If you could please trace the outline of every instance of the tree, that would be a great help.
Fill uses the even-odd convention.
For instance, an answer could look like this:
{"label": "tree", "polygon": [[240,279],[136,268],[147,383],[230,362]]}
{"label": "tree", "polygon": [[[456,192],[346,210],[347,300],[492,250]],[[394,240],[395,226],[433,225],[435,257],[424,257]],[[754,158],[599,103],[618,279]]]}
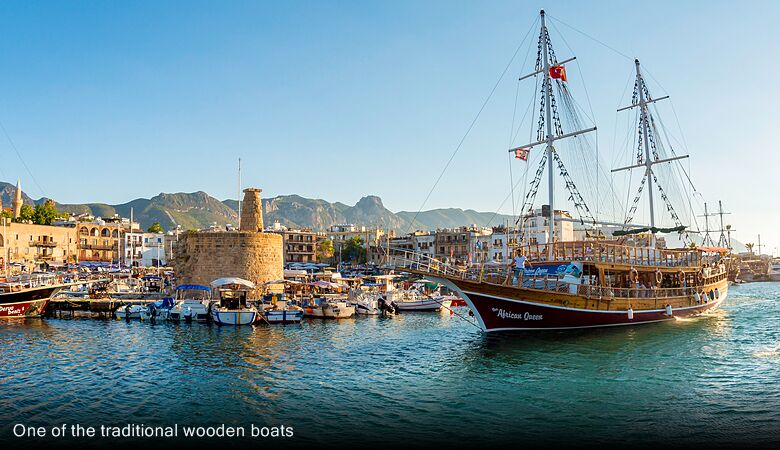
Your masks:
{"label": "tree", "polygon": [[146,230],[150,233],[164,233],[165,231],[163,227],[161,225],[159,221],[154,223]]}
{"label": "tree", "polygon": [[366,254],[362,238],[358,236],[355,236],[344,243],[342,247],[341,256],[342,260],[348,262],[358,263],[358,264],[366,262]]}
{"label": "tree", "polygon": [[21,222],[28,222],[26,221],[33,222],[34,218],[35,211],[33,207],[27,204],[23,204],[20,209],[20,213],[16,220],[16,221]]}
{"label": "tree", "polygon": [[334,250],[332,241],[328,239],[325,239],[318,242],[317,247],[317,259],[321,261],[325,259],[331,258],[334,254]]}
{"label": "tree", "polygon": [[50,225],[58,216],[55,206],[54,201],[48,198],[44,203],[36,205],[34,209],[33,216],[33,223],[40,225]]}

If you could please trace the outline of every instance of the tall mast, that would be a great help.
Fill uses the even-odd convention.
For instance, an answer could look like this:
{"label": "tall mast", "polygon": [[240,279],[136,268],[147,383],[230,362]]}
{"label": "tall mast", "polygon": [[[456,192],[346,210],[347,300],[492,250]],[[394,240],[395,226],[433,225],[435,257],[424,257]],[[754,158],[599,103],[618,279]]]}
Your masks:
{"label": "tall mast", "polygon": [[546,147],[548,167],[548,191],[549,213],[548,260],[552,260],[553,256],[553,249],[555,226],[554,200],[553,155],[554,150],[553,145],[551,105],[550,96],[551,91],[550,66],[549,62],[546,20],[545,12],[542,9],[540,13],[541,19],[541,32],[544,37],[542,44],[543,52],[543,77],[546,113]]}
{"label": "tall mast", "polygon": [[[649,122],[648,118],[647,104],[644,93],[643,82],[641,73],[639,60],[635,58],[636,77],[639,84],[639,103],[643,125],[643,140],[645,155],[646,174],[648,186],[649,209],[650,217],[650,224],[651,228],[655,228],[655,216],[654,205],[652,168],[653,162],[650,155],[651,154],[649,145],[648,132]],[[651,246],[652,246],[655,234],[651,233]]]}
{"label": "tall mast", "polygon": [[[644,167],[645,171],[643,182],[647,182],[648,190],[649,208],[651,235],[650,246],[654,246],[656,232],[653,184],[655,177],[652,167],[657,164],[688,158],[688,155],[676,156],[660,159],[654,148],[655,144],[651,139],[650,127],[651,116],[648,108],[649,104],[669,98],[667,96],[651,99],[641,72],[639,59],[635,59],[636,82],[634,98],[631,105],[618,109],[618,112],[638,107],[640,107],[641,137],[644,152],[644,158],[633,165],[611,170],[615,172]],[[629,214],[631,216],[636,207],[636,203],[639,199],[642,191],[641,186],[636,198],[634,206]],[[672,209],[673,218],[677,219],[676,214]],[[631,217],[627,217],[625,225],[630,221]],[[669,208],[671,208],[666,198],[664,198]]]}
{"label": "tall mast", "polygon": [[[540,10],[541,28],[539,42],[542,60],[537,60],[535,71],[518,79],[520,80],[539,75],[543,76],[542,88],[544,92],[544,97],[545,108],[544,115],[539,118],[545,122],[545,129],[544,136],[538,136],[539,141],[508,150],[512,152],[521,149],[529,149],[537,146],[546,145],[546,157],[542,164],[548,164],[548,198],[550,213],[548,224],[549,228],[547,241],[548,247],[548,260],[552,260],[554,255],[553,248],[555,237],[554,174],[553,161],[556,157],[554,142],[558,140],[577,136],[597,130],[595,126],[590,128],[567,133],[562,132],[559,121],[553,116],[552,68],[561,68],[567,63],[573,61],[577,57],[572,57],[562,61],[557,61],[550,49],[548,31],[546,25],[546,18],[544,10]],[[524,221],[525,206],[518,221]],[[540,167],[538,174],[542,174],[543,167]],[[556,120],[556,128],[552,127]],[[521,226],[521,232],[524,225],[524,222]],[[562,165],[559,159],[558,164]]]}

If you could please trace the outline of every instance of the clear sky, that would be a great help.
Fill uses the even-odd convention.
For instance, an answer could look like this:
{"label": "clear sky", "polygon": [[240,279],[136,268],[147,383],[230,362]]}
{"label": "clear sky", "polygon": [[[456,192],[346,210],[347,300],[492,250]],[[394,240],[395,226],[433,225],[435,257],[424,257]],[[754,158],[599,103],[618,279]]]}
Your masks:
{"label": "clear sky", "polygon": [[[0,134],[0,179],[11,182],[21,176],[24,190],[36,198],[46,195],[64,203],[96,201],[118,203],[163,192],[206,191],[220,199],[236,197],[236,159],[243,159],[243,185],[264,188],[264,196],[292,193],[352,204],[365,194],[380,195],[390,210],[417,210],[542,7],[553,17],[553,35],[560,60],[574,52],[580,64],[569,69],[574,96],[592,109],[599,132],[600,151],[609,164],[622,152],[615,113],[633,69],[632,61],[563,25],[580,30],[626,55],[640,58],[652,77],[656,95],[670,94],[676,116],[667,116],[691,156],[691,175],[703,201],[723,200],[739,240],[752,242],[760,232],[769,252],[780,246],[780,206],[777,177],[780,170],[776,130],[780,126],[778,68],[780,2],[660,1],[656,2],[526,1],[249,1],[181,1],[4,1],[0,3],[0,120],[15,147]],[[424,208],[453,207],[495,211],[509,191],[507,152],[517,77],[528,70],[521,63],[522,50]]]}

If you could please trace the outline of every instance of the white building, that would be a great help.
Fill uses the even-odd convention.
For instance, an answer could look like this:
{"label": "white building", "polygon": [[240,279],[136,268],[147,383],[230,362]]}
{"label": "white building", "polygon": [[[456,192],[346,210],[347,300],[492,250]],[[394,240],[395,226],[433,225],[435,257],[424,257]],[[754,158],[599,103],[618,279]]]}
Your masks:
{"label": "white building", "polygon": [[164,266],[169,262],[170,244],[170,240],[164,233],[152,233],[137,231],[132,232],[125,232],[122,244],[122,252],[124,257],[123,264],[144,267],[159,267]]}
{"label": "white building", "polygon": [[[541,208],[536,209],[530,214],[525,216],[521,225],[523,228],[523,245],[528,245],[543,244],[549,241],[549,207],[546,205]],[[568,211],[555,210],[555,237],[554,241],[558,242],[563,241],[574,241],[574,222],[560,219],[571,219],[572,217]]]}

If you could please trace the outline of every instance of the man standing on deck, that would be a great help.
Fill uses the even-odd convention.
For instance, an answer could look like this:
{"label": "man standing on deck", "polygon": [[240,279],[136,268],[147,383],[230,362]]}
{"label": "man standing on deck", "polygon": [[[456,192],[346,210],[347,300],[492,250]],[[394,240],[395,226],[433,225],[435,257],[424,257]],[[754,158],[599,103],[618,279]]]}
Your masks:
{"label": "man standing on deck", "polygon": [[528,266],[526,256],[522,254],[521,250],[518,249],[514,258],[513,265],[514,263],[514,276],[517,281],[512,283],[517,285],[522,287],[522,283],[524,274],[524,269]]}

